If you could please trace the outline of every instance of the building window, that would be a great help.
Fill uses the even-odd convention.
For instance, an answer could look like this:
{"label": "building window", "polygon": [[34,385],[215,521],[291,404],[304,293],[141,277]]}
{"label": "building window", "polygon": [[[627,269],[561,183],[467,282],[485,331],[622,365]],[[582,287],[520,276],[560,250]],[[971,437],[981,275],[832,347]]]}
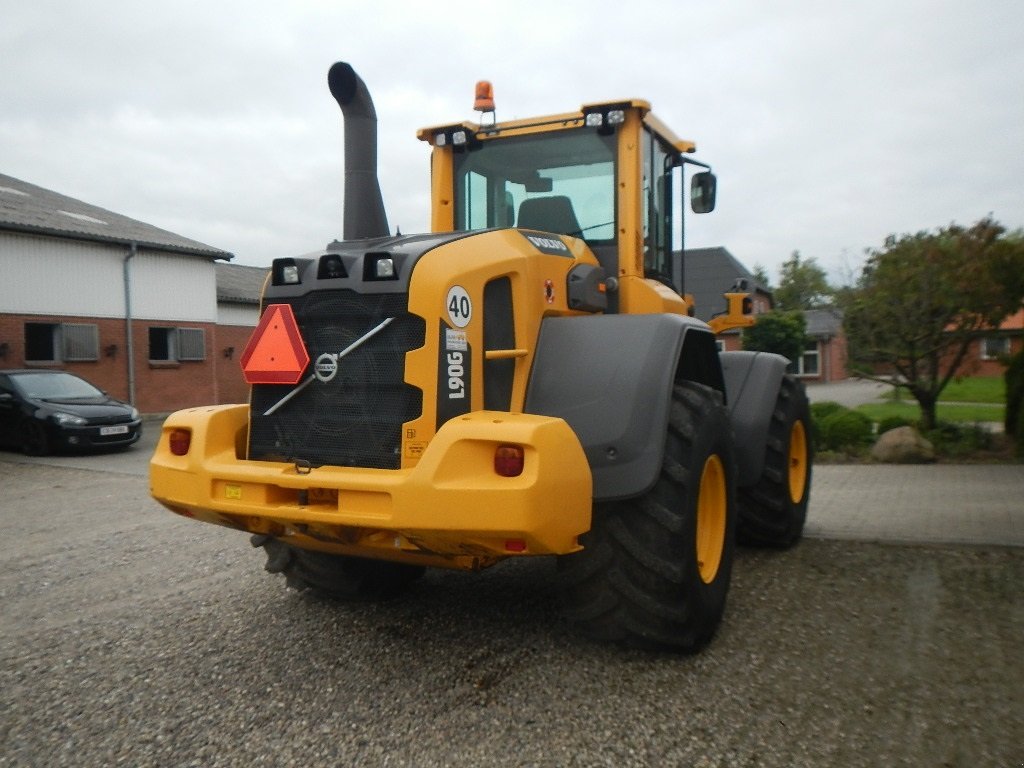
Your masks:
{"label": "building window", "polygon": [[94,324],[74,324],[66,323],[61,325],[61,344],[64,361],[97,361],[99,356],[99,349],[98,326]]}
{"label": "building window", "polygon": [[25,327],[25,362],[61,362],[96,361],[99,357],[99,347],[98,326],[94,324],[60,323],[40,323],[26,322]]}
{"label": "building window", "polygon": [[820,356],[818,341],[808,341],[802,354],[796,362],[791,362],[787,368],[787,372],[802,376],[818,376],[820,372],[819,364]]}
{"label": "building window", "polygon": [[1004,358],[1009,356],[1010,352],[1010,337],[1002,336],[1004,337],[986,337],[981,340],[981,359],[986,360],[995,360]]}
{"label": "building window", "polygon": [[205,333],[204,329],[198,328],[177,328],[177,333],[178,359],[185,361],[201,361],[205,359]]}
{"label": "building window", "polygon": [[155,362],[200,361],[205,360],[205,330],[200,328],[187,328],[159,327],[155,326],[149,328],[149,360]]}

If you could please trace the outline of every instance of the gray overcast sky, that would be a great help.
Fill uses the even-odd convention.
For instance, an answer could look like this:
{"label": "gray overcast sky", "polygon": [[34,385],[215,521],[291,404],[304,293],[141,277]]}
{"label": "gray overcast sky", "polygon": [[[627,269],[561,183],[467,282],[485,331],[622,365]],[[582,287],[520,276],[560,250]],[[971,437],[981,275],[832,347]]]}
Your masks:
{"label": "gray overcast sky", "polygon": [[326,87],[326,71],[335,60],[349,60],[371,88],[380,121],[380,174],[390,224],[410,233],[428,228],[428,147],[414,138],[417,127],[477,117],[472,110],[473,84],[484,77],[494,82],[499,119],[569,111],[587,101],[643,97],[679,135],[697,141],[699,158],[713,164],[721,189],[716,212],[689,220],[687,247],[724,245],[749,266],[763,264],[773,279],[792,250],[817,259],[837,282],[860,266],[865,248],[880,246],[887,235],[974,221],[990,213],[1010,229],[1024,226],[1024,3],[1014,0],[704,1],[521,0],[484,13],[479,3],[304,1],[193,2],[0,0],[0,171],[236,253],[236,263],[260,265],[321,247],[341,234],[342,134],[340,113]]}

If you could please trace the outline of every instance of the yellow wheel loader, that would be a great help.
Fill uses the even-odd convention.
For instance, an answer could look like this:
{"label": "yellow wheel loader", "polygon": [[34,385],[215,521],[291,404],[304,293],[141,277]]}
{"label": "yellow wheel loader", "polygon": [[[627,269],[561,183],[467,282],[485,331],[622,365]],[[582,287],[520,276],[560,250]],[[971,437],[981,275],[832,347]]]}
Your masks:
{"label": "yellow wheel loader", "polygon": [[240,360],[251,389],[250,403],[181,410],[166,419],[151,465],[151,494],[176,514],[249,532],[267,554],[267,570],[285,574],[289,585],[352,601],[398,595],[429,567],[479,570],[511,557],[557,556],[565,611],[588,636],[640,647],[693,652],[711,640],[724,612],[737,529],[761,544],[789,546],[801,536],[808,499],[812,458],[807,401],[800,383],[785,374],[786,359],[771,354],[718,352],[715,331],[750,324],[740,295],[729,296],[729,311],[709,325],[695,318],[684,287],[681,239],[685,199],[696,214],[714,209],[716,181],[710,167],[692,158],[694,144],[677,138],[640,99],[590,104],[565,114],[497,123],[489,87],[478,88],[481,123],[461,122],[422,129],[417,136],[431,146],[431,233],[391,236],[376,175],[376,115],[366,85],[348,64],[336,63],[327,82],[345,117],[344,238],[304,257],[274,259],[262,297],[261,319]]}

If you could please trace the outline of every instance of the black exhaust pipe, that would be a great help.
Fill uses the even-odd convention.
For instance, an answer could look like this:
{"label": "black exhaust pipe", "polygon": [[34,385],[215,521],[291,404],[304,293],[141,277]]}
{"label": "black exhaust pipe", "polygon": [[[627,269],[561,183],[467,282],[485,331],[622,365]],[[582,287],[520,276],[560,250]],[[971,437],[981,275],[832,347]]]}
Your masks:
{"label": "black exhaust pipe", "polygon": [[348,63],[338,61],[329,69],[328,82],[331,93],[339,104],[344,117],[344,158],[345,166],[343,239],[347,240],[386,237],[390,235],[377,173],[377,142],[376,115],[373,103],[365,84]]}

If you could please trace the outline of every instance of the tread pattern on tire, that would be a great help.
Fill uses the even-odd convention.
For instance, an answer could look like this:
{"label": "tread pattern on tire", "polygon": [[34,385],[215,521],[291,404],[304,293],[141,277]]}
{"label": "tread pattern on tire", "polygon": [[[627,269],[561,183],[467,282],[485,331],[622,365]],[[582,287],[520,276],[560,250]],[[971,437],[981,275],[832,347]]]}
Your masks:
{"label": "tread pattern on tire", "polygon": [[[771,419],[765,449],[764,469],[758,481],[751,486],[740,489],[739,504],[738,541],[747,545],[786,548],[794,545],[802,536],[809,498],[813,456],[812,436],[809,406],[803,386],[793,377],[788,375],[783,378]],[[793,423],[802,418],[807,442],[806,482],[802,500],[794,505],[790,497],[788,482],[788,454],[790,433]]]}
{"label": "tread pattern on tire", "polygon": [[[721,620],[731,571],[735,516],[733,508],[735,472],[731,431],[720,393],[695,383],[686,382],[675,385],[662,468],[654,487],[641,497],[595,505],[591,530],[581,538],[584,551],[559,558],[560,584],[567,616],[589,637],[649,649],[694,653],[710,641]],[[718,454],[726,467],[728,507],[724,546],[719,571],[710,585],[700,579],[696,558],[696,489],[690,484],[699,483],[705,459],[712,452]]]}
{"label": "tread pattern on tire", "polygon": [[253,546],[263,548],[268,558],[264,569],[271,573],[284,573],[288,587],[301,592],[308,590],[336,599],[350,601],[372,601],[392,599],[406,590],[411,583],[424,574],[425,567],[332,554],[293,547],[271,536],[255,535],[251,540]]}

